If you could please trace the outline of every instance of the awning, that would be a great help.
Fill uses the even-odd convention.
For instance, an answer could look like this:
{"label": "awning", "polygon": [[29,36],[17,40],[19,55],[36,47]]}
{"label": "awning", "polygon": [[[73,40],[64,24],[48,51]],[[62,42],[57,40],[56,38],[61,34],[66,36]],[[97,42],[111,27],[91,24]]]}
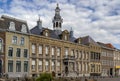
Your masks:
{"label": "awning", "polygon": [[115,68],[119,69],[120,67],[120,66],[115,66]]}

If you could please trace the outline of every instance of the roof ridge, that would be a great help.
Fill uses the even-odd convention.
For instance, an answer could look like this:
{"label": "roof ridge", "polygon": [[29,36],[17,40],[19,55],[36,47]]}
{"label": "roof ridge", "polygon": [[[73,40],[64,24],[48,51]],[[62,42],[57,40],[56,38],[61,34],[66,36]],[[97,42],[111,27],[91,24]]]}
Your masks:
{"label": "roof ridge", "polygon": [[11,19],[22,22],[27,23],[27,21],[20,19],[9,16],[5,15],[2,15],[1,18],[7,18]]}

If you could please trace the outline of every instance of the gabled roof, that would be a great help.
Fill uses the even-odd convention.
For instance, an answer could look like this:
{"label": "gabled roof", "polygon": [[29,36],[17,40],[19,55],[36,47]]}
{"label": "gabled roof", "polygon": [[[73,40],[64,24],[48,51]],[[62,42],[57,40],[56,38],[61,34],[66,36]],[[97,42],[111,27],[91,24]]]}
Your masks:
{"label": "gabled roof", "polygon": [[81,37],[81,43],[86,45],[90,44],[99,45],[89,36],[84,36],[86,37]]}
{"label": "gabled roof", "polygon": [[107,43],[107,44],[101,42],[97,42],[101,47],[106,48],[115,49],[115,48],[111,43]]}
{"label": "gabled roof", "polygon": [[107,43],[106,46],[113,49],[115,48],[111,43]]}

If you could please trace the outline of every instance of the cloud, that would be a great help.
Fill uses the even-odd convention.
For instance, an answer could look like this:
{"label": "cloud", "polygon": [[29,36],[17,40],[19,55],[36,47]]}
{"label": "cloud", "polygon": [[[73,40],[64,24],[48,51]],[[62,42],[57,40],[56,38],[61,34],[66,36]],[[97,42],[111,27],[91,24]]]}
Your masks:
{"label": "cloud", "polygon": [[[7,7],[5,8],[0,8],[1,15],[4,14],[10,15],[27,21],[30,29],[34,27],[36,24],[37,19],[38,21],[38,15],[40,15],[43,23],[43,26],[48,28],[52,29],[52,19],[54,15],[54,10],[56,6],[56,2],[57,4],[58,2],[61,9],[61,15],[63,19],[63,30],[66,29],[71,29],[71,27],[73,28],[75,36],[77,37],[89,35],[95,40],[97,41],[106,42],[104,43],[110,42],[117,46],[120,45],[120,23],[120,1],[118,0],[78,0],[28,0],[13,0],[8,4],[7,0],[4,2],[4,7]],[[8,7],[9,5],[9,9]]]}

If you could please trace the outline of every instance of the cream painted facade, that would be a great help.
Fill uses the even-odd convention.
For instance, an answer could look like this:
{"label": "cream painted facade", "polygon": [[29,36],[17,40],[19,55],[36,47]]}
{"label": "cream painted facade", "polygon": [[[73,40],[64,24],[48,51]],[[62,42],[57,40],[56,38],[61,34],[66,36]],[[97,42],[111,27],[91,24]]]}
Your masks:
{"label": "cream painted facade", "polygon": [[[9,77],[21,77],[28,76],[29,72],[29,36],[28,34],[18,33],[20,32],[7,31],[5,34],[6,41],[5,42],[6,46],[5,44],[5,74],[8,74]],[[14,43],[13,38],[14,36],[17,37],[16,44]],[[17,55],[17,49],[19,48],[20,49],[20,53],[18,53],[19,54],[21,55]],[[21,45],[21,41],[22,39],[20,38],[24,38],[23,40],[24,44],[22,43]],[[10,52],[10,48],[12,48],[13,51]],[[26,49],[28,51],[25,53],[25,51],[24,50]],[[26,53],[27,53],[27,57],[26,54]]]}
{"label": "cream painted facade", "polygon": [[[55,73],[56,76],[67,76],[71,77],[86,76],[90,76],[90,65],[89,63],[90,59],[90,55],[89,46],[81,45],[82,44],[77,44],[62,40],[58,40],[54,39],[48,37],[40,36],[31,35],[30,38],[30,75],[33,76],[39,75],[41,73],[46,72]],[[60,49],[60,53],[58,57],[57,53],[58,55],[57,51],[58,47]],[[46,54],[46,46],[49,47],[47,56]],[[39,46],[42,46],[41,54],[38,52],[40,51]],[[52,48],[54,48],[54,55],[52,52]],[[39,63],[40,60],[42,60],[42,63]],[[52,61],[56,62],[55,63],[54,65]],[[68,72],[66,72],[67,69],[65,68],[68,68]],[[41,65],[41,68],[39,68],[39,65]],[[51,68],[54,66],[54,69]],[[47,63],[48,60],[48,65]],[[48,71],[47,69],[48,67]],[[35,53],[32,53],[33,52]],[[61,63],[58,63],[59,62]]]}

